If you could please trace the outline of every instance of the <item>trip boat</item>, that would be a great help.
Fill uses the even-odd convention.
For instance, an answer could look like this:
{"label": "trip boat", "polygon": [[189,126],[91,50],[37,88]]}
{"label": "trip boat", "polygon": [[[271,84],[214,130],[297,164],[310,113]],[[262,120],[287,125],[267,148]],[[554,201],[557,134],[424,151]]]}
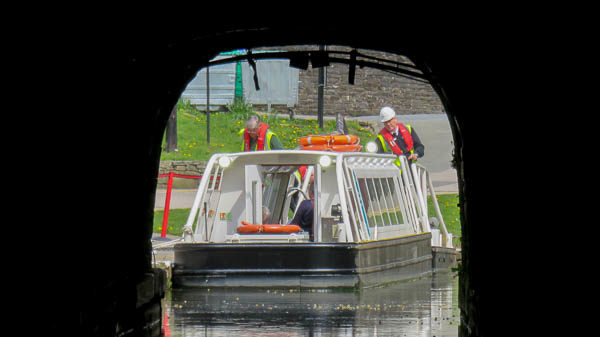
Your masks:
{"label": "trip boat", "polygon": [[[425,168],[400,157],[401,168],[395,165],[396,155],[363,152],[302,150],[298,149],[214,154],[208,162],[185,226],[182,240],[174,245],[173,287],[196,287],[345,288],[363,288],[426,275],[436,270],[448,270],[456,265],[458,255],[452,244],[452,235],[447,231],[436,200],[431,180]],[[308,199],[313,194],[313,227],[308,229],[290,223],[302,200]],[[437,219],[428,218],[427,195],[431,195]]]}

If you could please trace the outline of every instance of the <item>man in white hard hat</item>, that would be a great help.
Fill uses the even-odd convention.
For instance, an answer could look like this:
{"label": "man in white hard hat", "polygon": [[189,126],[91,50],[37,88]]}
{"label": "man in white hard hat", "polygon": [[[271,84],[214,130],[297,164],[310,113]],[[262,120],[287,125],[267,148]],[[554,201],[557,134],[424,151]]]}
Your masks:
{"label": "man in white hard hat", "polygon": [[[396,114],[394,110],[390,107],[383,107],[380,111],[380,121],[384,124],[384,128],[378,134],[376,143],[378,153],[393,153],[398,156],[402,155],[406,156],[408,160],[415,162],[419,158],[424,156],[424,146],[420,140],[415,130],[409,124],[405,125],[397,121]],[[396,163],[399,167],[401,162],[397,159]]]}

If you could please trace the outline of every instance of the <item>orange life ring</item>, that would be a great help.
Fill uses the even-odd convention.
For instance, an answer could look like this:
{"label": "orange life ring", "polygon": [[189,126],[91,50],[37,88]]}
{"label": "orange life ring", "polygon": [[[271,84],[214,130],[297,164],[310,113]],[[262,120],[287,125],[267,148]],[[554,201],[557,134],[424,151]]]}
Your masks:
{"label": "orange life ring", "polygon": [[362,146],[358,144],[333,145],[321,144],[323,145],[314,145],[302,146],[300,150],[326,151],[343,152],[360,152],[362,148]]}
{"label": "orange life ring", "polygon": [[298,139],[298,143],[303,146],[317,145],[330,144],[340,145],[353,144],[358,144],[360,140],[358,136],[352,135],[309,135]]}
{"label": "orange life ring", "polygon": [[237,226],[237,232],[244,234],[264,233],[271,234],[287,234],[299,232],[302,229],[297,225],[286,225],[272,224],[258,225],[250,224],[242,220],[242,226]]}

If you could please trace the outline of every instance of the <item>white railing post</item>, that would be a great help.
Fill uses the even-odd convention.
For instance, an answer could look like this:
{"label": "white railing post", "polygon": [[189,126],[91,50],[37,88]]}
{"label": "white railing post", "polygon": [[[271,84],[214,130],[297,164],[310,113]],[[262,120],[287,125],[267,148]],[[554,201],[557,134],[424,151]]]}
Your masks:
{"label": "white railing post", "polygon": [[345,230],[346,242],[354,242],[353,234],[350,226],[350,218],[348,212],[346,196],[347,188],[344,182],[344,171],[343,164],[344,158],[342,154],[338,154],[336,161],[336,176],[338,183],[338,193],[340,198],[340,202],[342,210],[342,218],[345,225]]}
{"label": "white railing post", "polygon": [[186,223],[183,229],[183,237],[184,241],[189,242],[195,241],[194,238],[193,224],[199,208],[201,202],[204,197],[205,191],[207,187],[210,180],[210,174],[215,163],[220,156],[212,156],[206,166],[195,197],[194,202]]}
{"label": "white railing post", "polygon": [[[418,204],[420,208],[421,212],[421,222],[423,227],[423,231],[427,232],[431,232],[431,230],[428,219],[427,206],[426,195],[424,196],[417,169],[417,165],[413,163],[409,163],[412,174],[412,179],[417,197]],[[405,160],[407,158],[402,158]]]}
{"label": "white railing post", "polygon": [[428,185],[435,211],[437,216],[440,223],[440,227],[442,232],[442,247],[453,248],[452,240],[448,240],[449,236],[442,214],[438,203],[437,198],[429,173],[427,171],[427,177]]}

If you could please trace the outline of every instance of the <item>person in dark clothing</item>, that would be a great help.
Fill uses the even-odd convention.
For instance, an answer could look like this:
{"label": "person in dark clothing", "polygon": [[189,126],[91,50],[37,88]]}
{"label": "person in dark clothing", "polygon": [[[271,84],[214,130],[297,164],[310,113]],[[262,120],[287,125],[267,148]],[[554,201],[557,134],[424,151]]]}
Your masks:
{"label": "person in dark clothing", "polygon": [[314,192],[314,184],[310,183],[308,186],[309,199],[302,201],[295,215],[290,224],[294,224],[300,226],[302,230],[310,234],[311,242],[313,239],[313,224]]}

